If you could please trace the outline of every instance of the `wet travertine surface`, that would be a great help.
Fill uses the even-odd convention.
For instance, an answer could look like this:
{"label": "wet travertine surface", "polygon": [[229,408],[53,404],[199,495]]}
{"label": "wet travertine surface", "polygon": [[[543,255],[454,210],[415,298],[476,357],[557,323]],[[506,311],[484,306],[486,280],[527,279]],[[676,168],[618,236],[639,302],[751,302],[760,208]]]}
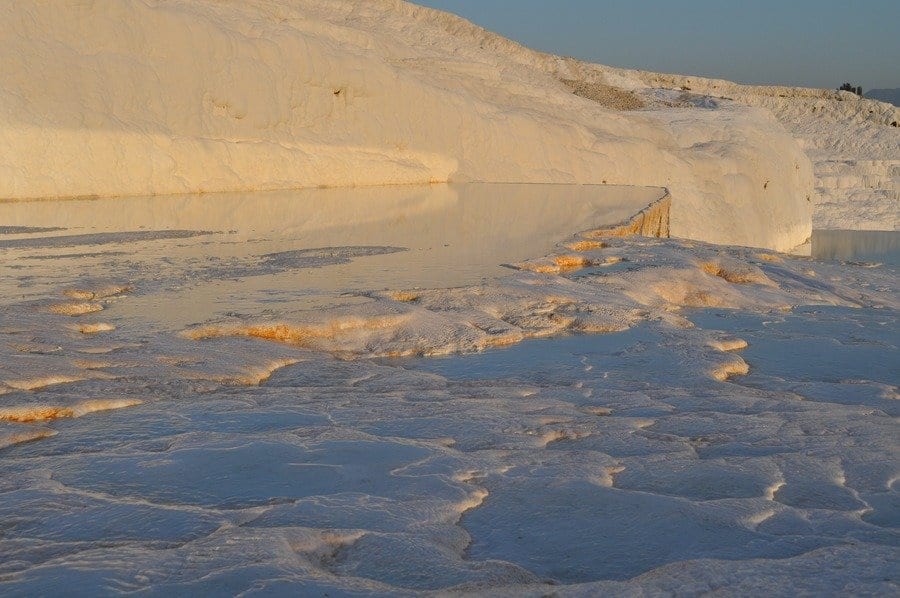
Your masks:
{"label": "wet travertine surface", "polygon": [[[0,593],[7,595],[120,593],[375,594],[433,591],[516,595],[681,592],[895,594],[897,535],[898,289],[896,267],[865,262],[821,262],[744,248],[725,248],[674,239],[604,237],[599,196],[560,199],[534,190],[492,215],[460,193],[432,196],[408,189],[380,198],[379,210],[336,211],[329,222],[311,220],[316,211],[261,210],[235,199],[215,206],[205,198],[166,198],[131,221],[73,221],[66,203],[1,204],[0,238]],[[439,247],[412,241],[441,235],[421,223],[458,231]],[[645,206],[660,192],[610,190]],[[408,233],[375,237],[389,220]]]}

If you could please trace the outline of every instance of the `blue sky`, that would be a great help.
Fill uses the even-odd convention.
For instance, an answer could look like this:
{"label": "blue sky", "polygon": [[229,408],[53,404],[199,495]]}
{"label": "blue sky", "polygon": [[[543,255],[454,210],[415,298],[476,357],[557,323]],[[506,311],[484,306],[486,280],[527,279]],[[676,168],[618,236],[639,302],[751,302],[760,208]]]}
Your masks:
{"label": "blue sky", "polygon": [[868,88],[900,87],[900,0],[457,0],[413,0],[419,4],[447,10],[536,49],[616,66],[719,77],[749,83],[768,83],[833,88],[846,81]]}

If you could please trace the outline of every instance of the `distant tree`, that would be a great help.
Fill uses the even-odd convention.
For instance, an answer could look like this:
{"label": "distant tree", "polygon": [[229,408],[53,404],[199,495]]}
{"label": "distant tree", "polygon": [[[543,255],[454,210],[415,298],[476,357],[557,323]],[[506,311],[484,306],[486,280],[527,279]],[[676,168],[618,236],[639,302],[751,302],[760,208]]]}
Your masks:
{"label": "distant tree", "polygon": [[861,86],[854,86],[849,83],[845,83],[837,89],[844,91],[848,91],[855,94],[859,96],[863,96],[863,90]]}

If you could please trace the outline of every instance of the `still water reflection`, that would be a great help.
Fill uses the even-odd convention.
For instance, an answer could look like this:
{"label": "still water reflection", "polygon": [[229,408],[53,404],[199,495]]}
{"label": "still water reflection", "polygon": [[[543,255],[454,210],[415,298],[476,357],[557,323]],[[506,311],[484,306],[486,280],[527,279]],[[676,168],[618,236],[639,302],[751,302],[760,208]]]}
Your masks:
{"label": "still water reflection", "polygon": [[812,233],[812,257],[823,260],[858,261],[877,262],[888,265],[900,266],[900,232],[894,231],[856,231],[834,230],[819,230]]}
{"label": "still water reflection", "polygon": [[308,309],[362,301],[361,292],[391,288],[442,288],[475,284],[508,272],[502,265],[549,253],[555,245],[577,232],[624,221],[665,194],[660,188],[564,185],[466,184],[345,189],[318,189],[256,193],[0,203],[0,304],[57,296],[64,286],[97,278],[128,282],[139,292],[127,303],[136,315],[181,327],[226,312],[256,313],[261,309]]}

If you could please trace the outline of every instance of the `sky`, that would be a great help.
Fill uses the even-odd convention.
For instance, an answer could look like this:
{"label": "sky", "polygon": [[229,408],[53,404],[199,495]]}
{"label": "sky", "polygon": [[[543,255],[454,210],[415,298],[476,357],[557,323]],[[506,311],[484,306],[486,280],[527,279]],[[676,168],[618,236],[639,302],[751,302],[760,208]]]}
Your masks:
{"label": "sky", "polygon": [[836,88],[846,81],[867,89],[900,87],[900,0],[412,0],[416,3],[452,12],[532,48],[614,66],[722,78],[745,83]]}

